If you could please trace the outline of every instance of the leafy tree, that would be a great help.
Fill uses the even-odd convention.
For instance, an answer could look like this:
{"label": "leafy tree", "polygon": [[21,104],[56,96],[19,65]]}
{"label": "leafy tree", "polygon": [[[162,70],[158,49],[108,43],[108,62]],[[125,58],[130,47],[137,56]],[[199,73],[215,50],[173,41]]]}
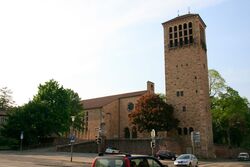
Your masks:
{"label": "leafy tree", "polygon": [[81,112],[83,109],[80,103],[80,99],[77,93],[76,93],[70,89],[64,89],[62,85],[61,87],[58,82],[54,80],[50,80],[43,85],[40,84],[38,88],[39,89],[37,94],[34,98],[34,101],[39,103],[44,104],[50,109],[50,114],[49,112],[51,123],[51,128],[54,133],[61,134],[68,131],[72,123],[71,121],[71,117],[72,115],[76,116],[76,121],[74,122],[74,126],[78,128],[79,130],[82,125],[83,117],[84,116]]}
{"label": "leafy tree", "polygon": [[129,116],[132,123],[133,124],[137,126],[139,131],[141,132],[145,131],[150,132],[153,128],[157,131],[168,131],[172,129],[177,127],[179,121],[173,117],[173,112],[174,110],[172,106],[166,103],[164,97],[163,99],[160,95],[152,94],[148,93],[148,94],[143,95],[137,102],[135,106],[135,110],[131,112]]}
{"label": "leafy tree", "polygon": [[217,95],[221,92],[223,92],[223,89],[224,91],[226,87],[225,82],[225,81],[219,73],[219,72],[213,69],[211,69],[208,71],[209,83],[209,93],[210,97],[213,97]]}
{"label": "leafy tree", "polygon": [[24,144],[37,144],[41,138],[45,138],[51,135],[53,132],[51,127],[53,126],[53,121],[49,117],[50,110],[43,104],[30,101],[30,102],[24,105],[24,106],[13,108],[8,114],[8,121],[3,126],[2,132],[4,136],[19,140],[21,131],[23,131],[25,137],[24,138]]}
{"label": "leafy tree", "polygon": [[78,94],[72,90],[70,89],[66,89],[66,91],[69,97],[69,101],[70,113],[71,116],[75,116],[75,120],[73,125],[74,129],[78,130],[79,131],[83,131],[84,121],[84,116],[83,107],[81,103],[80,102],[81,100]]}
{"label": "leafy tree", "polygon": [[250,119],[246,116],[249,115],[248,103],[247,99],[240,97],[240,96],[237,91],[229,87],[227,87],[225,93],[220,93],[218,97],[214,97],[212,100],[212,109],[213,123],[214,135],[214,139],[216,143],[227,143],[229,146],[234,145],[240,145],[243,140],[244,142],[244,136],[247,135],[248,130],[247,130],[249,127],[247,119]]}
{"label": "leafy tree", "polygon": [[80,99],[77,93],[70,89],[64,89],[62,85],[61,87],[56,80],[50,80],[44,84],[40,84],[38,88],[38,93],[34,96],[33,100],[26,104],[18,107],[12,108],[8,114],[8,119],[6,123],[1,130],[1,131],[4,136],[19,140],[21,131],[23,131],[25,136],[24,143],[29,144],[37,144],[42,139],[47,138],[55,134],[61,135],[69,131],[69,129],[72,124],[70,116],[76,116],[73,126],[77,129],[83,129],[83,121],[84,115],[82,106],[80,102]]}
{"label": "leafy tree", "polygon": [[4,88],[0,88],[0,111],[6,111],[13,106],[14,102],[12,99],[12,95],[11,97],[12,91],[6,87],[2,87]]}

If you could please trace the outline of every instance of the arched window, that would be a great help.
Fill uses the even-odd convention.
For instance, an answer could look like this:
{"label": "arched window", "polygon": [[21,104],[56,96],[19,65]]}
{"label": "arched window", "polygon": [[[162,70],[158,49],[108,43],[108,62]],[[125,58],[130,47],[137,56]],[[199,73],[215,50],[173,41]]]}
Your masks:
{"label": "arched window", "polygon": [[186,28],[187,30],[187,24],[185,22],[183,26],[185,30]]}
{"label": "arched window", "polygon": [[191,126],[189,129],[189,134],[192,134],[190,133],[194,131],[194,130]]}
{"label": "arched window", "polygon": [[169,31],[171,34],[172,30],[172,27],[169,27]]}
{"label": "arched window", "polygon": [[177,31],[177,26],[174,26],[174,31]]}
{"label": "arched window", "polygon": [[182,25],[179,25],[179,30],[182,30]]}
{"label": "arched window", "polygon": [[188,25],[189,28],[192,28],[192,22],[189,22]]}
{"label": "arched window", "polygon": [[188,129],[186,127],[182,130],[184,131],[184,135],[187,135],[188,133]]}
{"label": "arched window", "polygon": [[137,138],[137,130],[135,126],[133,126],[132,129],[132,138]]}
{"label": "arched window", "polygon": [[124,130],[124,138],[130,138],[130,131],[128,127],[125,127]]}
{"label": "arched window", "polygon": [[178,129],[178,135],[182,135],[182,128],[178,127],[177,131]]}

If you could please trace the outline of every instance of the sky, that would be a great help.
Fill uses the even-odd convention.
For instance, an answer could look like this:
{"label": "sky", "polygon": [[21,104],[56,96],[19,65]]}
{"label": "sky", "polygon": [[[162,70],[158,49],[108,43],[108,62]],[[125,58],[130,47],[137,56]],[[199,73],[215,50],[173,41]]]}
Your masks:
{"label": "sky", "polygon": [[199,14],[207,25],[206,32],[207,44],[208,68],[217,70],[226,81],[227,85],[238,91],[241,96],[250,100],[250,58],[249,54],[250,42],[250,0],[244,0],[158,0],[31,0],[0,0],[0,88],[7,87],[13,92],[12,96],[17,105],[23,105],[33,98],[37,93],[39,84],[43,84],[51,79],[58,81],[65,88],[69,88],[77,92],[82,99],[86,99],[136,91],[145,90],[147,80],[155,83],[155,93],[165,93],[164,68],[164,47],[162,23],[180,15],[190,12]]}

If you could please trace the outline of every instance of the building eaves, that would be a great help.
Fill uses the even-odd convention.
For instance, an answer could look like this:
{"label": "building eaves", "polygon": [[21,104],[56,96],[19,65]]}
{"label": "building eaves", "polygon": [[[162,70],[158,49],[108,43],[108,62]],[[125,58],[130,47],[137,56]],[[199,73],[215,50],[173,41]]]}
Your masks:
{"label": "building eaves", "polygon": [[162,24],[162,25],[173,22],[177,20],[184,19],[189,17],[193,17],[198,16],[200,20],[204,25],[206,28],[206,25],[202,19],[199,14],[192,14],[188,13],[190,14],[186,14],[184,15],[178,16],[170,20],[163,23]]}
{"label": "building eaves", "polygon": [[121,94],[108,96],[96,98],[83,100],[81,102],[83,105],[83,107],[85,110],[90,109],[101,108],[106,105],[114,101],[119,99],[132,97],[139,96],[140,96],[146,93],[147,92],[145,89],[144,91],[140,91],[128,93]]}

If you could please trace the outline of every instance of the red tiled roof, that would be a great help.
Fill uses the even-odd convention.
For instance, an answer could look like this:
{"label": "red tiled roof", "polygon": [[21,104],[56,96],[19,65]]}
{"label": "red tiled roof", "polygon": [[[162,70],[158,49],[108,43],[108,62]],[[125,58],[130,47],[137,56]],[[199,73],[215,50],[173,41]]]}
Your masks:
{"label": "red tiled roof", "polygon": [[142,91],[127,93],[121,94],[109,96],[102,97],[90,99],[82,100],[81,102],[83,105],[84,109],[88,109],[99,108],[103,107],[103,106],[108,104],[118,99],[122,98],[126,98],[131,97],[140,96],[146,93],[148,91],[144,90],[146,91]]}

